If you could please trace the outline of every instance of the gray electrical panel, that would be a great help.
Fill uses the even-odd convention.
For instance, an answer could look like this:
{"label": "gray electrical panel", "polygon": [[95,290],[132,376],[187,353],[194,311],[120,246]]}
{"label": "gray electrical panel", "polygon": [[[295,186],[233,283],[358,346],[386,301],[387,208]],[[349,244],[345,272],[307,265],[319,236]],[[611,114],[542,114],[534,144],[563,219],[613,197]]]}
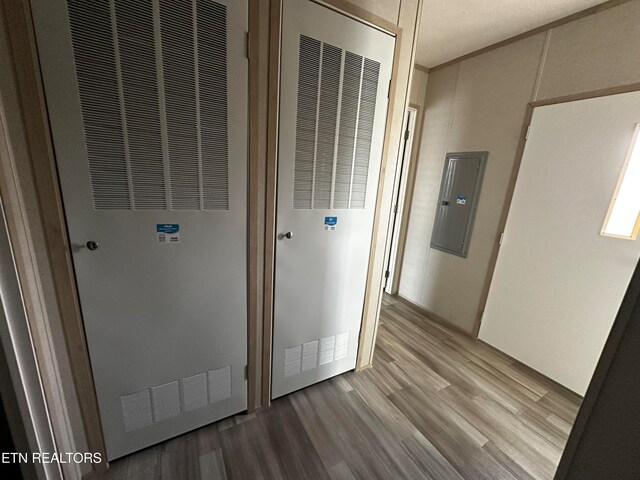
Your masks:
{"label": "gray electrical panel", "polygon": [[447,153],[445,161],[431,243],[432,248],[463,257],[467,256],[472,229],[488,152],[459,152],[457,153]]}

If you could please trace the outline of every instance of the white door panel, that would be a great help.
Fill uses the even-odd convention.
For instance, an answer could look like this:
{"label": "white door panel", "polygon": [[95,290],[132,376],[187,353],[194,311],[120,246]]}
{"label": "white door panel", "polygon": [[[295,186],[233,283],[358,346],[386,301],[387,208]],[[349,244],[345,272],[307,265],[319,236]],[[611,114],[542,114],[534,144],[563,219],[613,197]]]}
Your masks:
{"label": "white door panel", "polygon": [[481,339],[581,395],[585,393],[640,256],[640,242],[601,236],[602,227],[640,117],[640,91],[538,107],[534,109],[529,132],[479,333]]}
{"label": "white door panel", "polygon": [[[100,2],[33,0],[34,20],[73,259],[107,452],[110,460],[246,409],[247,401],[244,373],[247,355],[246,269],[247,65],[244,49],[247,26],[247,2],[231,0],[197,0],[185,2],[115,0]],[[179,225],[179,242],[160,242],[157,225]],[[98,249],[88,250],[86,241],[97,241]]]}
{"label": "white door panel", "polygon": [[[393,37],[319,5],[305,0],[286,0],[283,7],[283,19],[277,220],[278,237],[276,251],[272,392],[274,398],[354,368],[357,351],[383,142],[394,46]],[[335,226],[325,225],[326,216],[338,218]],[[292,238],[281,237],[285,232],[293,232]]]}

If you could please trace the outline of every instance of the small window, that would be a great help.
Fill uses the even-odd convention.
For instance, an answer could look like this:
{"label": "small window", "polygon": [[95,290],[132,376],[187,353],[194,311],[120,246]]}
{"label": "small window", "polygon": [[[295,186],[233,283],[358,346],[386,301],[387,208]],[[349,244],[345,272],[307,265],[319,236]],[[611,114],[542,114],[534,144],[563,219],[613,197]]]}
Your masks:
{"label": "small window", "polygon": [[640,228],[640,124],[637,124],[635,130],[632,141],[606,218],[601,234],[607,236],[625,239],[634,240]]}

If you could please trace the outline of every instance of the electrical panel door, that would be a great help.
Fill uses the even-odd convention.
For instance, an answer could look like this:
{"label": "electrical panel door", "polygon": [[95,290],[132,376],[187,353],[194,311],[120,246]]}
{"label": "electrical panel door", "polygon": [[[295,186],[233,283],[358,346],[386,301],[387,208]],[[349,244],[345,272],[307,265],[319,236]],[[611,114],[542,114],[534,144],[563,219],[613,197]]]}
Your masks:
{"label": "electrical panel door", "polygon": [[465,152],[461,153],[448,153],[446,157],[431,242],[431,248],[454,254],[459,256],[466,257],[468,253],[470,238],[486,161],[489,152]]}

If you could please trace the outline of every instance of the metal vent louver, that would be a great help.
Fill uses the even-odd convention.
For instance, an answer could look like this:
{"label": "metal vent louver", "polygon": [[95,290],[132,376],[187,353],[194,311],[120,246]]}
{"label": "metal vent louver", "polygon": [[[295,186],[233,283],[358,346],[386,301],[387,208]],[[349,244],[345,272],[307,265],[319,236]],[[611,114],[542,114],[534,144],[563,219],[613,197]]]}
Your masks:
{"label": "metal vent louver", "polygon": [[357,123],[363,58],[350,52],[345,53],[342,93],[340,124],[336,165],[336,174],[334,192],[334,209],[346,209],[349,205],[350,196]]}
{"label": "metal vent louver", "polygon": [[313,181],[317,116],[318,87],[319,83],[321,47],[321,42],[306,36],[301,36],[300,41],[298,86],[296,128],[296,138],[294,176],[294,208],[311,208]]}
{"label": "metal vent louver", "polygon": [[161,37],[162,41],[162,58],[168,139],[170,182],[171,205],[172,209],[185,209],[192,210],[199,209],[201,205],[200,190],[200,170],[198,152],[198,134],[196,112],[195,52],[195,45],[192,3],[184,1],[160,0]]}
{"label": "metal vent louver", "polygon": [[355,209],[363,209],[365,205],[366,191],[374,117],[380,64],[365,57],[361,85],[360,102],[353,174],[351,194],[350,208]]}
{"label": "metal vent louver", "polygon": [[298,209],[363,209],[365,205],[374,116],[378,88],[380,64],[375,61],[306,36],[301,35],[300,40],[295,158],[293,208]]}
{"label": "metal vent louver", "polygon": [[117,48],[121,73],[124,109],[123,120],[127,137],[126,142],[131,173],[131,181],[133,193],[133,205],[135,209],[166,209],[164,173],[155,53],[153,16],[150,0],[133,2],[126,0],[116,0],[115,6],[117,29]]}
{"label": "metal vent louver", "polygon": [[227,14],[225,6],[209,0],[176,1],[164,0],[109,0],[98,2],[67,0],[94,209],[148,209],[225,210],[229,209],[227,69]]}
{"label": "metal vent louver", "polygon": [[127,164],[125,156],[125,146],[120,105],[118,78],[116,67],[110,5],[106,2],[97,2],[89,8],[84,0],[69,0],[68,5],[76,69],[84,126],[85,138],[94,203],[95,209],[127,209],[131,207]]}
{"label": "metal vent louver", "polygon": [[228,115],[227,92],[227,62],[226,7],[208,0],[197,0],[198,74],[199,96],[199,115],[201,143],[203,209],[228,209],[229,203],[228,186]]}
{"label": "metal vent louver", "polygon": [[322,49],[322,60],[320,84],[320,95],[318,113],[318,124],[316,142],[316,154],[315,159],[313,207],[317,209],[329,209],[331,204],[331,198],[333,174],[335,137],[337,124],[338,98],[339,94],[342,50],[329,44],[325,43]]}

